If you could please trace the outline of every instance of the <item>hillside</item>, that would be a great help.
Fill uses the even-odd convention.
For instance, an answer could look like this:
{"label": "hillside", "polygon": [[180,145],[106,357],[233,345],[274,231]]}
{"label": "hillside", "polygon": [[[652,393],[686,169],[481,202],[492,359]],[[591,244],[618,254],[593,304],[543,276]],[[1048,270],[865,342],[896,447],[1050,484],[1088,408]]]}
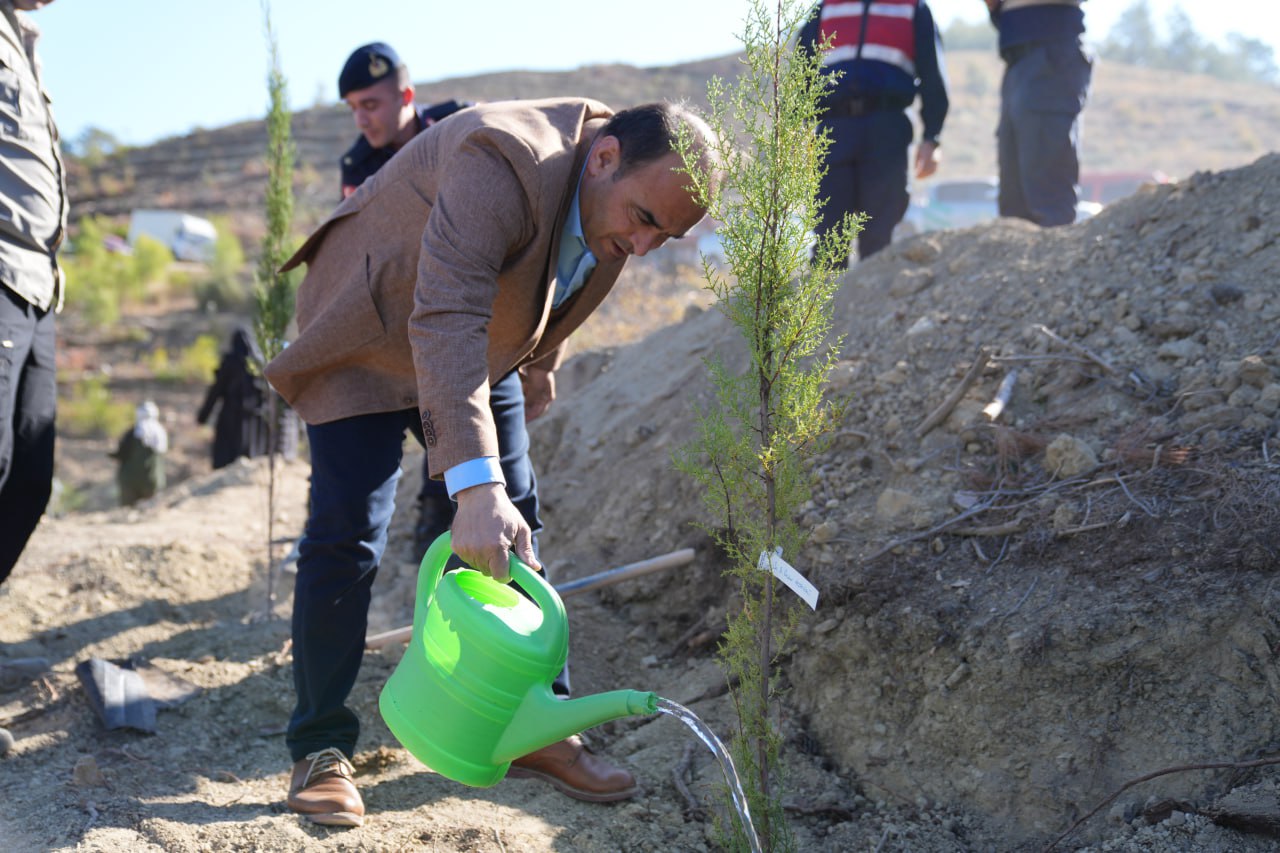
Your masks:
{"label": "hillside", "polygon": [[[822,591],[786,663],[783,719],[790,810],[800,851],[1042,851],[1098,806],[1101,810],[1053,850],[1264,853],[1276,839],[1229,826],[1274,824],[1280,811],[1274,744],[1280,739],[1280,633],[1272,597],[1280,564],[1277,414],[1280,410],[1280,228],[1271,213],[1280,192],[1280,154],[1144,191],[1073,227],[1043,231],[1016,220],[908,239],[849,272],[837,300],[834,330],[849,342],[827,392],[849,404],[849,415],[813,468],[813,500],[801,511],[810,544],[790,558]],[[0,698],[0,722],[18,738],[0,782],[8,810],[0,830],[24,849],[129,851],[391,849],[625,851],[713,849],[715,766],[669,721],[627,719],[592,730],[598,746],[638,771],[647,793],[617,808],[590,807],[515,781],[475,792],[423,772],[377,721],[375,697],[399,656],[394,647],[369,655],[353,698],[368,727],[356,763],[374,816],[366,827],[337,834],[301,822],[282,809],[285,759],[279,735],[290,701],[286,621],[264,622],[263,466],[246,465],[193,477],[138,509],[72,514],[43,523],[16,574],[0,591],[0,638],[10,655],[47,657],[53,672]],[[691,707],[719,732],[732,733],[732,708],[711,655],[730,599],[715,551],[690,525],[702,514],[697,490],[669,466],[669,453],[693,435],[695,406],[711,396],[701,356],[741,363],[742,344],[718,311],[697,311],[645,341],[580,355],[568,368],[575,387],[531,431],[547,508],[544,556],[563,580],[689,545],[698,550],[693,566],[603,590],[570,605],[577,691],[646,687]],[[72,670],[89,656],[140,658],[198,691],[160,716],[157,736],[101,732]],[[399,514],[376,588],[371,631],[408,622],[416,567],[406,559],[411,519]],[[292,539],[301,525],[306,466],[282,468],[278,534]],[[919,426],[959,386],[959,403],[930,431]],[[410,452],[400,495],[416,493],[420,456]],[[1003,414],[983,414],[1005,380],[1013,389]],[[288,576],[278,575],[277,616],[288,613]]]}
{"label": "hillside", "polygon": [[[1010,220],[907,239],[848,271],[836,301],[834,330],[846,343],[826,391],[848,414],[812,467],[812,496],[799,515],[810,542],[789,558],[822,592],[784,661],[782,716],[788,811],[799,851],[1165,853],[1274,851],[1280,816],[1280,627],[1275,600],[1280,554],[1280,153],[1245,153],[1272,143],[1279,102],[1274,91],[1102,67],[1087,121],[1089,139],[1183,179],[1147,188],[1073,227],[1045,230]],[[265,465],[251,462],[209,472],[206,434],[190,424],[204,387],[146,375],[144,353],[212,330],[221,341],[233,319],[183,304],[131,312],[110,331],[62,324],[58,367],[108,375],[120,399],[159,395],[175,439],[172,487],[138,508],[111,509],[108,439],[59,440],[58,477],[90,506],[44,520],[0,597],[0,641],[6,657],[46,657],[50,672],[0,693],[0,722],[17,741],[0,762],[0,848],[142,852],[224,850],[710,851],[716,847],[718,769],[689,733],[666,718],[622,719],[589,732],[598,749],[637,772],[645,793],[615,807],[577,803],[518,779],[476,791],[427,772],[389,734],[376,713],[377,694],[401,656],[394,646],[368,655],[351,699],[366,725],[355,762],[372,818],[363,829],[332,832],[286,812],[283,724],[292,702],[288,637],[289,575],[266,559]],[[697,549],[694,564],[569,600],[575,692],[648,688],[692,708],[725,738],[734,734],[734,710],[713,654],[734,597],[716,550],[698,530],[702,497],[669,459],[694,434],[696,407],[712,399],[703,357],[741,365],[744,345],[717,310],[702,310],[686,259],[666,250],[634,266],[608,305],[613,326],[586,329],[590,347],[565,365],[561,400],[530,428],[545,510],[544,557],[560,582],[687,546]],[[176,170],[149,191],[198,195],[247,223],[259,182],[247,153],[257,126],[245,125],[168,141],[147,171]],[[186,684],[190,694],[158,714],[156,735],[103,731],[73,670],[88,657],[136,660]],[[394,518],[370,613],[371,632],[410,622],[417,568],[410,553],[411,511]],[[301,460],[278,468],[277,555],[301,532],[309,468]],[[309,159],[345,145],[347,116],[334,108],[306,113]],[[982,56],[952,62],[953,81],[991,103]],[[987,107],[957,108],[954,131],[991,143]],[[405,508],[418,488],[422,453],[410,441],[398,494]],[[331,169],[316,158],[301,174],[317,200],[331,192]],[[1106,108],[1136,116],[1102,128]],[[268,571],[279,595],[265,620]],[[927,430],[923,425],[948,397],[956,402]],[[967,164],[948,136],[949,164]],[[986,413],[1006,384],[1007,405]]]}
{"label": "hillside", "polygon": [[[1205,77],[1100,62],[1085,117],[1083,168],[1090,171],[1160,171],[1183,178],[1198,170],[1228,168],[1248,163],[1265,153],[1280,134],[1280,88],[1229,83]],[[250,238],[258,233],[264,174],[265,131],[261,122],[248,122],[194,133],[122,152],[97,169],[69,168],[74,220],[87,215],[125,216],[132,208],[145,206],[183,208],[206,214],[231,213],[240,236]],[[737,58],[730,56],[668,67],[596,66],[561,72],[505,72],[419,83],[416,95],[423,103],[451,98],[475,101],[571,94],[594,97],[619,107],[662,98],[685,99],[704,104],[706,81],[713,75],[728,77],[737,72]],[[939,179],[994,174],[994,130],[998,109],[1000,63],[993,54],[963,51],[946,54],[953,103],[943,139],[945,157]],[[298,147],[298,228],[304,231],[322,217],[336,201],[336,163],[355,135],[346,107],[339,104],[314,107],[295,113],[293,130]]]}

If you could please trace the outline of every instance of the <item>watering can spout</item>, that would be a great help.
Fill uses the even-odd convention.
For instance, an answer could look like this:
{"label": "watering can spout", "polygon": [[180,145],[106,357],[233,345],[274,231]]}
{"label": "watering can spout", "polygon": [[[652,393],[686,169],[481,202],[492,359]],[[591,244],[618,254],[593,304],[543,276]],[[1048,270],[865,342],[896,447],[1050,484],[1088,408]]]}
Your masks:
{"label": "watering can spout", "polygon": [[527,693],[495,749],[493,762],[504,764],[600,724],[626,716],[653,714],[657,712],[657,695],[651,692],[632,690],[618,690],[572,699],[558,698],[549,687],[540,685]]}

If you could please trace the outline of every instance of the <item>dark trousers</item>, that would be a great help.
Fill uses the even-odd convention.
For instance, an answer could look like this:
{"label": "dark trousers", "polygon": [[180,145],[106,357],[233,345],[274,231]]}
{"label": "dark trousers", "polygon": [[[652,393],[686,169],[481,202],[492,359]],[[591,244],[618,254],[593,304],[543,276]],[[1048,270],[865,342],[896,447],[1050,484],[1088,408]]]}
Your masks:
{"label": "dark trousers", "polygon": [[50,498],[54,468],[56,400],[55,335],[55,316],[52,310],[40,310],[4,286],[0,286],[0,583],[9,575],[44,512]]}
{"label": "dark trousers", "polygon": [[1017,52],[1006,66],[1002,83],[1001,113],[997,130],[999,173],[999,214],[1022,218],[1044,226],[1066,225],[1075,222],[1079,173],[1080,116],[1090,83],[1092,63],[1075,37],[1038,43]]}
{"label": "dark trousers", "polygon": [[913,136],[912,124],[903,110],[876,110],[860,116],[826,117],[821,125],[830,131],[831,145],[826,154],[826,172],[820,184],[820,196],[825,200],[817,232],[821,236],[834,229],[846,214],[862,212],[869,216],[858,238],[858,257],[865,258],[890,245],[893,230],[903,217],[908,206],[908,152]]}
{"label": "dark trousers", "polygon": [[[400,470],[403,440],[406,429],[422,440],[418,410],[408,410],[360,416],[307,427],[312,459],[310,513],[299,548],[292,620],[293,666],[297,703],[289,724],[286,740],[294,761],[327,747],[336,747],[353,756],[360,722],[345,703],[357,676],[363,655],[371,588],[386,542]],[[502,447],[519,450],[505,467],[508,495],[536,533],[538,529],[536,483],[527,453],[528,443],[518,376],[514,372],[493,387],[494,410],[503,412],[498,430],[516,430]],[[568,693],[567,670],[555,687],[558,692]],[[512,398],[513,381],[518,406]]]}

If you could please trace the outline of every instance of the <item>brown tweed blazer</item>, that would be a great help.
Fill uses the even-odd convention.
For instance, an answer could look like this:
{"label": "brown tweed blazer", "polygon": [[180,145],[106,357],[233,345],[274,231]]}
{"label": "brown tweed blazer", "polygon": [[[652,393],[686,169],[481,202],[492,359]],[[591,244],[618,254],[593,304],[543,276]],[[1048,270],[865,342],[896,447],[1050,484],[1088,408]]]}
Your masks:
{"label": "brown tweed blazer", "polygon": [[352,416],[419,407],[433,476],[467,459],[499,455],[488,399],[489,385],[517,367],[535,363],[550,369],[559,365],[564,339],[590,315],[613,285],[625,261],[600,262],[582,289],[553,313],[551,299],[561,229],[589,148],[611,111],[601,103],[580,98],[490,103],[459,112],[419,134],[337,208],[284,267],[308,266],[297,296],[297,338],[266,367],[268,380],[307,423],[323,423]]}

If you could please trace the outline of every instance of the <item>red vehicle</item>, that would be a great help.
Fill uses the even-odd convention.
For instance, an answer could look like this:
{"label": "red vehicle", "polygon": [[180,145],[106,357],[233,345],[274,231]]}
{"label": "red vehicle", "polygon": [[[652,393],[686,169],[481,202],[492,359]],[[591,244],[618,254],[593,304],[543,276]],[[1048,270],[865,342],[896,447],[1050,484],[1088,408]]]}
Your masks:
{"label": "red vehicle", "polygon": [[1092,201],[1105,205],[1132,194],[1145,184],[1158,184],[1169,183],[1173,180],[1167,175],[1157,170],[1146,172],[1087,172],[1079,175],[1080,201]]}

